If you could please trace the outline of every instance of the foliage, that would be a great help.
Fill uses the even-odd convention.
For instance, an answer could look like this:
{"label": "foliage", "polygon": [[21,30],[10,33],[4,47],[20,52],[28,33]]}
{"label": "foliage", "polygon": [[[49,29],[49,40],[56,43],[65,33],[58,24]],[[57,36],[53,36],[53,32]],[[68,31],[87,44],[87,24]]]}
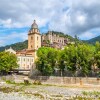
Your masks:
{"label": "foliage", "polygon": [[24,84],[27,85],[29,85],[29,83],[30,85],[29,80],[24,80]]}
{"label": "foliage", "polygon": [[37,54],[38,56],[38,60],[36,62],[37,69],[45,75],[51,75],[53,73],[56,61],[57,57],[57,50],[52,48],[46,47],[42,47],[38,50]]}
{"label": "foliage", "polygon": [[96,43],[96,41],[100,42],[100,36],[98,36],[96,37],[86,41],[87,43],[94,44]]}
{"label": "foliage", "polygon": [[18,67],[17,63],[17,59],[16,55],[13,54],[8,52],[0,52],[0,71],[3,71],[8,72],[10,70]]}
{"label": "foliage", "polygon": [[36,85],[42,85],[42,84],[40,80],[35,80],[33,84]]}
{"label": "foliage", "polygon": [[63,73],[64,70],[66,69],[71,72],[72,72],[74,76],[76,72],[76,71],[80,71],[82,74],[83,75],[87,76],[92,69],[92,66],[96,65],[94,64],[96,63],[99,69],[100,67],[100,45],[98,42],[95,46],[87,44],[84,43],[84,44],[77,43],[77,45],[75,44],[68,45],[62,50],[58,50],[53,48],[45,47],[40,48],[37,53],[38,57],[37,62],[36,60],[37,69],[42,72],[43,75],[52,75],[54,71],[56,68],[60,70]]}
{"label": "foliage", "polygon": [[100,67],[100,51],[96,53],[94,57],[95,62],[99,69]]}
{"label": "foliage", "polygon": [[28,46],[28,41],[27,40],[23,42],[20,42],[13,44],[2,47],[0,47],[0,51],[5,51],[3,50],[7,49],[11,47],[15,50],[17,51],[18,50],[22,50],[27,48]]}
{"label": "foliage", "polygon": [[69,71],[75,72],[76,68],[77,58],[77,49],[74,45],[70,45],[70,46],[65,48],[64,50],[65,58],[66,66]]}
{"label": "foliage", "polygon": [[95,65],[99,68],[100,68],[100,43],[98,42],[96,42],[95,47],[94,59],[93,60],[95,61],[93,61]]}
{"label": "foliage", "polygon": [[9,84],[15,84],[15,81],[10,80],[6,80],[6,83]]}
{"label": "foliage", "polygon": [[94,51],[91,46],[87,45],[79,45],[78,48],[78,62],[79,66],[84,74],[85,75],[89,73],[89,70],[91,70],[91,62],[90,64],[91,60],[92,56],[93,58]]}

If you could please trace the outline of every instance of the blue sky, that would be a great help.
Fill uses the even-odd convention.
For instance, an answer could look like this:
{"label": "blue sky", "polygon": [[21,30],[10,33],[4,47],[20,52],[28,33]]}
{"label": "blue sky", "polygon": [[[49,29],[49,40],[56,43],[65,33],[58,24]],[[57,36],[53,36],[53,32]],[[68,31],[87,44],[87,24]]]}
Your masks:
{"label": "blue sky", "polygon": [[77,35],[80,39],[85,40],[90,39],[92,38],[100,35],[100,9],[100,0],[19,0],[21,1],[16,0],[10,1],[12,0],[1,0],[0,5],[0,46],[3,46],[26,40],[28,38],[27,35],[32,23],[33,23],[34,18],[36,20],[39,27],[41,33],[45,33],[46,32],[49,30],[51,30],[63,32],[72,36],[73,36]]}

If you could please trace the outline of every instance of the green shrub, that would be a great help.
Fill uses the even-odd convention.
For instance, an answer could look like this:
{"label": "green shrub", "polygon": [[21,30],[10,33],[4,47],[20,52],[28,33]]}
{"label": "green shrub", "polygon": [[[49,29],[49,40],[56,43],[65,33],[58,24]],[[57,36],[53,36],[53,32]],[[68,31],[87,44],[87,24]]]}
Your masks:
{"label": "green shrub", "polygon": [[15,84],[15,81],[7,80],[6,79],[6,83],[11,84]]}
{"label": "green shrub", "polygon": [[30,85],[29,80],[24,80],[24,84],[27,85],[29,85],[29,83]]}
{"label": "green shrub", "polygon": [[6,77],[4,75],[1,79],[4,81],[6,81]]}
{"label": "green shrub", "polygon": [[41,81],[39,80],[35,80],[33,84],[36,85],[41,85]]}

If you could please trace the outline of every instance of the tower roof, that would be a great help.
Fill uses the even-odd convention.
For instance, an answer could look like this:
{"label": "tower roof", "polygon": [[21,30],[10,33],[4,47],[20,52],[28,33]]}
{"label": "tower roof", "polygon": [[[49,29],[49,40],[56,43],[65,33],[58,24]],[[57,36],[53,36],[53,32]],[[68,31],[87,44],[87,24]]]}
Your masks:
{"label": "tower roof", "polygon": [[35,19],[32,25],[31,24],[31,29],[38,29],[38,24],[37,26],[36,21]]}

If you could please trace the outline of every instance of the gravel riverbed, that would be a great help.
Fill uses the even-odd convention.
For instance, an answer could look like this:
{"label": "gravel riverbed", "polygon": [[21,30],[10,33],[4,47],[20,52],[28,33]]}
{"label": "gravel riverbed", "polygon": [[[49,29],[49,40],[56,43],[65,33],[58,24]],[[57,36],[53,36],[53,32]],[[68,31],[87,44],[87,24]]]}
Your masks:
{"label": "gravel riverbed", "polygon": [[0,92],[0,100],[42,100],[34,96],[30,96],[19,93],[12,92],[10,93],[6,93]]}
{"label": "gravel riverbed", "polygon": [[[64,86],[56,85],[52,85],[46,84],[38,85],[30,84],[32,85],[19,84],[15,83],[17,84],[8,84],[5,82],[0,82],[0,100],[84,100],[82,99],[69,99],[77,96],[85,97],[83,96],[88,97],[92,97],[93,99],[83,99],[86,100],[100,100],[100,88],[99,84],[98,86],[94,85],[86,85],[82,86],[78,85],[70,85]],[[88,96],[87,93],[84,93],[87,95],[83,95],[83,92],[90,92],[90,93]],[[94,99],[95,97],[97,99]],[[91,93],[92,91],[92,95]],[[5,91],[2,91],[3,90]],[[9,91],[10,90],[12,91]]]}
{"label": "gravel riverbed", "polygon": [[[66,87],[54,86],[38,85],[33,86],[34,85],[30,86],[27,86],[23,87],[24,91],[15,92],[11,91],[13,92],[3,93],[1,90],[0,95],[0,100],[82,100],[80,99],[69,99],[77,96],[83,96],[83,91],[90,92],[96,91],[100,92],[100,90],[94,88],[90,89],[92,88],[89,89],[85,88],[77,88],[73,87],[75,88],[70,87]],[[12,88],[14,87],[13,85],[11,85],[5,84],[5,86],[3,85],[0,86]],[[15,89],[19,88],[19,89],[23,86],[15,86],[16,87],[13,89],[17,88]],[[93,99],[85,99],[88,100],[95,100]],[[100,100],[100,99],[94,99],[96,100]]]}

